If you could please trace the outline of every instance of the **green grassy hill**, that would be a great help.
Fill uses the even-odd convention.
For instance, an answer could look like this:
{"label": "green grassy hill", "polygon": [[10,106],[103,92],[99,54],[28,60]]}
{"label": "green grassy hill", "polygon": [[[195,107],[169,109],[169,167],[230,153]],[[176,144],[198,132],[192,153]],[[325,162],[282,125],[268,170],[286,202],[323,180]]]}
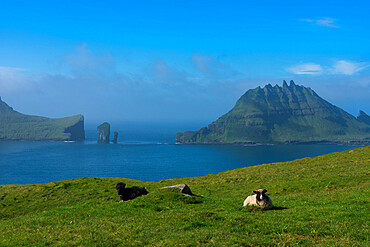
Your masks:
{"label": "green grassy hill", "polygon": [[[22,185],[0,185],[0,246],[79,246],[141,246],[145,245],[158,246],[197,246],[201,245],[222,246],[299,246],[303,245],[318,246],[369,246],[370,198],[370,145],[350,151],[280,163],[276,163],[238,169],[200,177],[173,179],[157,182],[144,182],[120,178],[86,178],[40,184]],[[266,187],[276,209],[267,211],[242,207],[243,201],[253,190]],[[129,186],[145,186],[150,193],[129,202],[120,203],[115,188],[116,182],[124,181]],[[185,197],[172,190],[160,190],[161,187],[185,182],[198,197],[193,198]]]}
{"label": "green grassy hill", "polygon": [[77,115],[69,117],[53,119],[44,117],[27,115],[15,111],[0,99],[0,140],[34,140],[38,141],[43,140],[82,140],[85,138],[84,129],[84,117],[81,115]]}
{"label": "green grassy hill", "polygon": [[312,89],[296,85],[292,80],[289,86],[284,80],[282,87],[268,85],[263,88],[259,87],[255,89],[248,90],[236,103],[234,107],[226,114],[222,116],[217,120],[198,131],[189,131],[176,134],[176,141],[182,143],[296,143],[319,142],[332,142],[336,143],[353,142],[357,142],[370,143],[370,126],[369,117],[365,112],[361,111],[359,117],[357,118],[319,97]]}

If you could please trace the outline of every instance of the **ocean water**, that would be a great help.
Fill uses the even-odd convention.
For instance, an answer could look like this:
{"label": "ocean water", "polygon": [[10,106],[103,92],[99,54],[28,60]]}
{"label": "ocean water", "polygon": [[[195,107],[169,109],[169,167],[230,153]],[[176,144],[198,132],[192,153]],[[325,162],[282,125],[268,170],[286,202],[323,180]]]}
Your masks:
{"label": "ocean water", "polygon": [[305,157],[310,157],[354,148],[359,146],[333,145],[268,145],[246,146],[220,145],[179,145],[174,142],[176,130],[169,128],[158,128],[154,131],[150,131],[150,128],[128,129],[119,132],[119,144],[96,144],[95,129],[85,131],[88,139],[83,142],[38,142],[16,141],[0,141],[0,184],[16,184],[39,183],[92,176],[105,177],[122,177],[147,181],[157,181],[170,178],[175,178],[197,176],[220,172],[241,167],[251,166],[265,163],[287,161]]}

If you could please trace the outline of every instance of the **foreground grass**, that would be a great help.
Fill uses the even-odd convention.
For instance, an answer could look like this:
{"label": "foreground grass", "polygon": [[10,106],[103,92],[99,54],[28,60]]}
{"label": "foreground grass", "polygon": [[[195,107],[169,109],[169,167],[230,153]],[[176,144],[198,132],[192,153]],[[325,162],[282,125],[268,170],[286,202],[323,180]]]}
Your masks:
{"label": "foreground grass", "polygon": [[[277,163],[238,169],[200,177],[173,179],[157,182],[144,182],[120,178],[86,178],[32,185],[0,185],[0,246],[66,246],[82,245],[93,246],[139,246],[144,245],[161,246],[176,245],[193,246],[204,245],[227,246],[297,246],[304,245],[327,246],[369,246],[369,204],[370,146],[350,151],[297,160],[291,162]],[[267,211],[242,207],[243,201],[254,189],[266,188],[276,209]],[[129,186],[145,186],[150,193],[131,201],[120,204],[114,185],[122,180]],[[161,187],[185,182],[199,196],[192,198],[183,196],[174,190],[160,190]]]}

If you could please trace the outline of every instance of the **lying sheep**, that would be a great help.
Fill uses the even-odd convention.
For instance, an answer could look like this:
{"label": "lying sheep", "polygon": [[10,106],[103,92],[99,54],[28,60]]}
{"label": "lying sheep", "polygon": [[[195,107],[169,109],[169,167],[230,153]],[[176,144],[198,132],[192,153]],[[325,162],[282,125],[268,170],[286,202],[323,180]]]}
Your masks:
{"label": "lying sheep", "polygon": [[254,195],[248,196],[245,200],[243,204],[243,206],[250,205],[254,205],[259,207],[264,210],[271,209],[273,206],[272,201],[268,195],[264,193],[268,192],[267,191],[266,189],[259,189],[259,190],[252,191],[256,194]]}
{"label": "lying sheep", "polygon": [[130,188],[125,188],[126,184],[122,182],[121,182],[116,185],[116,187],[117,191],[120,196],[121,202],[131,200],[137,197],[142,195],[146,195],[149,193],[144,187],[140,187],[134,186]]}

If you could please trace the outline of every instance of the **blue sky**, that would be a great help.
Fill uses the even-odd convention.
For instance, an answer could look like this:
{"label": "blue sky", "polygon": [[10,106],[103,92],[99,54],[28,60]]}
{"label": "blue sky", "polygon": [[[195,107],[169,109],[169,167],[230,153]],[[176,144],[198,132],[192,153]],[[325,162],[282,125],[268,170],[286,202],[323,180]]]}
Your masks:
{"label": "blue sky", "polygon": [[269,83],[281,85],[282,80],[294,80],[297,84],[309,86],[328,101],[355,115],[361,109],[370,114],[370,48],[370,21],[368,17],[369,1],[204,1],[200,0],[136,1],[2,1],[0,12],[0,96],[15,109],[23,113],[56,117],[84,113],[87,122],[111,121],[116,122],[197,122],[208,123],[228,111],[246,90]]}

